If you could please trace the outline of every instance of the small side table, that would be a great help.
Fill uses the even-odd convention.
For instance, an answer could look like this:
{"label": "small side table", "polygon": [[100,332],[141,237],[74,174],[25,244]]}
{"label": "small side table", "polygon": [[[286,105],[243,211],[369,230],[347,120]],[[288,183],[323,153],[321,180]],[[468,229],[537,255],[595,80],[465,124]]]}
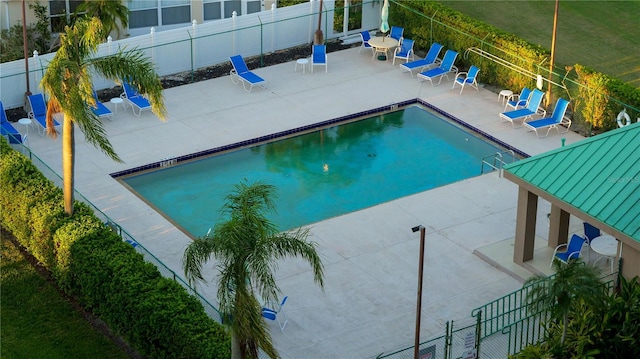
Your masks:
{"label": "small side table", "polygon": [[308,59],[298,59],[296,62],[294,72],[297,72],[297,69],[300,64],[302,66],[303,74],[305,73],[306,66],[308,65],[309,61]]}
{"label": "small side table", "polygon": [[29,127],[32,123],[32,120],[29,118],[22,118],[18,120],[18,123],[24,126],[25,128],[25,133],[28,137]]}
{"label": "small side table", "polygon": [[498,102],[500,102],[501,98],[503,106],[508,99],[510,97],[513,95],[513,91],[509,90],[503,90],[499,92],[498,97]]}
{"label": "small side table", "polygon": [[[118,105],[123,103],[124,101],[122,98],[118,97],[114,98],[111,98],[110,101],[114,106],[114,114],[117,114],[118,106]],[[126,109],[123,104],[123,107],[123,108],[126,112]]]}

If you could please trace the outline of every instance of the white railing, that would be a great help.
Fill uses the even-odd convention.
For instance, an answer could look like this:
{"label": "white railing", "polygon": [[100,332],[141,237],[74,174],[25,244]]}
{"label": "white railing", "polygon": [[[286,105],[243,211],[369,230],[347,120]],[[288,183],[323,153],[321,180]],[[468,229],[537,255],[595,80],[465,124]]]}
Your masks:
{"label": "white railing", "polygon": [[[107,56],[121,50],[125,51],[137,48],[145,53],[155,64],[157,73],[161,76],[194,70],[227,62],[230,56],[241,54],[245,57],[250,57],[311,43],[318,24],[318,0],[307,3],[264,11],[200,24],[193,24],[182,28],[157,32],[152,27],[148,34],[115,41],[107,41],[99,47],[96,57]],[[24,106],[24,95],[27,90],[24,59],[0,64],[0,98],[6,109]],[[50,53],[29,58],[29,90],[34,93],[41,91],[39,84],[48,64],[56,54]],[[355,34],[363,29],[374,29],[380,26],[380,0],[364,0],[362,6],[362,28],[350,31]],[[321,26],[326,40],[334,39],[347,35],[344,31],[338,32],[333,31],[333,23],[335,1],[324,1]],[[95,75],[94,86],[97,90],[113,87],[115,83]],[[342,8],[335,11],[342,13]]]}

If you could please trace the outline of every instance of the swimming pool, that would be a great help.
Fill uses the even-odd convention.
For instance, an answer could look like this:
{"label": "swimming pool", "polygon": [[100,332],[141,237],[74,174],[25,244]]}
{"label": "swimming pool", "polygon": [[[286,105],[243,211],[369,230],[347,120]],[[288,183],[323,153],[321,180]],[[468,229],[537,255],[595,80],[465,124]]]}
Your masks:
{"label": "swimming pool", "polygon": [[[506,150],[502,146],[489,142],[476,133],[444,119],[434,111],[415,105],[397,110],[369,116],[364,119],[350,119],[347,123],[329,122],[303,129],[273,137],[280,139],[247,147],[250,143],[234,145],[243,149],[229,150],[233,147],[218,149],[218,155],[198,159],[196,155],[183,164],[168,160],[157,163],[155,167],[165,167],[151,172],[128,171],[120,180],[134,192],[190,236],[203,236],[219,219],[221,206],[225,196],[233,190],[234,185],[245,179],[250,182],[261,181],[278,187],[278,196],[275,201],[278,214],[270,218],[282,230],[299,227],[479,175],[483,156]],[[118,177],[124,174],[113,174]]]}

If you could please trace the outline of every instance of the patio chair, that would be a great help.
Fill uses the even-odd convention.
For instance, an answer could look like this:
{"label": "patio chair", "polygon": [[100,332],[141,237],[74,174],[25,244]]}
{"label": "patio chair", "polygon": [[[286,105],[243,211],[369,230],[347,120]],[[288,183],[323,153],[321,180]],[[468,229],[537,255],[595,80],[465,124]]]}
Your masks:
{"label": "patio chair", "polygon": [[532,92],[533,91],[525,86],[519,94],[514,94],[509,97],[506,102],[504,111],[506,112],[508,108],[515,110],[520,109],[518,108],[526,107],[528,100]]}
{"label": "patio chair", "polygon": [[312,74],[315,66],[324,66],[326,74],[328,71],[327,60],[326,45],[313,45],[312,49],[311,64],[311,70]]}
{"label": "patio chair", "polygon": [[453,65],[458,55],[458,52],[451,50],[447,50],[440,64],[437,68],[430,69],[426,71],[421,72],[416,76],[423,80],[429,80],[433,86],[433,80],[437,78],[439,79],[439,85],[445,75],[448,79],[448,73],[457,73],[457,68]]}
{"label": "patio chair", "polygon": [[250,92],[254,86],[258,86],[264,88],[264,84],[266,81],[262,78],[249,70],[242,56],[240,55],[230,56],[230,58],[233,68],[230,72],[232,82],[236,85],[241,82],[245,91]]}
{"label": "patio chair", "polygon": [[457,85],[461,85],[460,95],[462,93],[466,84],[478,90],[477,75],[480,69],[473,65],[472,65],[468,72],[464,72],[458,73],[454,79],[452,89]]}
{"label": "patio chair", "polygon": [[392,65],[395,65],[396,58],[403,59],[407,62],[411,59],[412,61],[414,58],[414,52],[413,48],[414,44],[414,40],[408,39],[403,39],[401,45],[394,50],[394,56],[393,60]]}
{"label": "patio chair", "polygon": [[95,102],[95,106],[91,106],[92,111],[98,118],[103,119],[101,118],[106,118],[110,120],[113,116],[113,113],[101,102],[100,101],[94,89],[93,94],[93,95]]}
{"label": "patio chair", "polygon": [[[125,100],[131,105],[133,114],[140,117],[142,111],[147,110],[151,110],[151,105],[146,98],[139,94],[137,90],[133,88],[129,82],[123,79],[122,84],[124,92],[122,93],[120,97]],[[135,108],[139,109],[137,115],[136,113]]]}
{"label": "patio chair", "polygon": [[558,98],[551,117],[547,117],[523,123],[524,127],[528,129],[528,131],[535,131],[537,137],[540,138],[538,130],[547,130],[546,134],[542,137],[547,137],[551,129],[555,129],[560,134],[560,127],[564,126],[567,128],[562,133],[568,132],[571,125],[571,120],[565,117],[569,102],[562,98]]}
{"label": "patio chair", "polygon": [[[269,308],[263,307],[262,310],[262,316],[265,318],[273,321],[277,321],[282,333],[288,322],[286,315],[283,308],[289,296],[285,296],[282,301],[278,306],[277,310]],[[284,318],[284,322],[281,322],[277,315],[281,313]]]}
{"label": "patio chair", "polygon": [[[523,124],[529,118],[537,114],[539,114],[538,109],[541,103],[544,96],[544,93],[537,89],[532,92],[526,108],[524,108],[506,112],[499,113],[500,118],[511,123],[514,128],[516,128],[515,121],[522,120]],[[522,127],[522,123],[521,125],[516,127]]]}
{"label": "patio chair", "polygon": [[[581,249],[585,242],[584,238],[574,233],[567,244],[562,244],[556,247],[551,260],[550,266],[551,268],[555,259],[559,260],[566,263],[570,260],[574,260],[580,258]],[[563,252],[559,252],[558,250],[566,247],[568,249]]]}
{"label": "patio chair", "polygon": [[[39,125],[39,133],[43,136],[46,131],[47,127],[46,119],[47,109],[47,105],[44,98],[43,94],[39,93],[27,96],[31,110],[28,115],[31,119],[36,121]],[[54,130],[58,130],[61,126],[54,118],[53,121]]]}
{"label": "patio chair", "polygon": [[403,27],[392,26],[390,30],[390,32],[387,36],[387,37],[392,38],[400,42],[402,42],[404,29]]}
{"label": "patio chair", "polygon": [[412,77],[413,75],[413,70],[417,69],[421,72],[433,67],[438,66],[441,61],[438,57],[443,47],[440,43],[433,43],[432,44],[427,54],[424,59],[417,60],[405,63],[400,65],[400,68],[409,72]]}
{"label": "patio chair", "polygon": [[583,222],[584,233],[584,237],[587,244],[588,245],[590,245],[593,239],[602,235],[601,230],[587,222]]}
{"label": "patio chair", "polygon": [[5,110],[1,101],[0,102],[0,135],[5,136],[10,144],[19,144],[23,143],[23,138],[19,131],[8,121]]}
{"label": "patio chair", "polygon": [[360,34],[362,40],[362,44],[359,50],[359,52],[360,54],[363,49],[368,49],[372,51],[373,54],[375,52],[374,48],[370,45],[368,41],[371,39],[371,35],[370,35],[369,31],[361,31]]}

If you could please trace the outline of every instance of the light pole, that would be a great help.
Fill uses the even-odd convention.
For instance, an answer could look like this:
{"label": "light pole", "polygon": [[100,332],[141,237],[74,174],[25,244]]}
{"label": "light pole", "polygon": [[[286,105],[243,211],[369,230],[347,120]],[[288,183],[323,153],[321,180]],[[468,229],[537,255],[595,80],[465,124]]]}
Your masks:
{"label": "light pole", "polygon": [[555,58],[556,35],[557,31],[557,25],[559,5],[559,0],[555,0],[555,7],[553,24],[552,35],[551,52],[550,56],[549,79],[548,93],[546,97],[547,101],[547,105],[551,104],[552,100],[551,96],[552,94],[551,89],[551,85],[553,81],[553,70]]}
{"label": "light pole", "polygon": [[25,62],[26,81],[26,85],[25,102],[26,100],[26,96],[31,95],[30,89],[29,78],[29,68],[28,64],[29,58],[28,50],[27,35],[26,15],[25,4],[25,0],[22,0],[22,14],[23,36],[23,51]]}
{"label": "light pole", "polygon": [[421,324],[421,314],[422,292],[424,261],[425,233],[425,227],[421,225],[412,228],[412,232],[420,231],[420,251],[419,256],[418,283],[416,311],[416,325],[415,334],[414,355],[414,359],[418,359],[419,357],[420,328]]}

